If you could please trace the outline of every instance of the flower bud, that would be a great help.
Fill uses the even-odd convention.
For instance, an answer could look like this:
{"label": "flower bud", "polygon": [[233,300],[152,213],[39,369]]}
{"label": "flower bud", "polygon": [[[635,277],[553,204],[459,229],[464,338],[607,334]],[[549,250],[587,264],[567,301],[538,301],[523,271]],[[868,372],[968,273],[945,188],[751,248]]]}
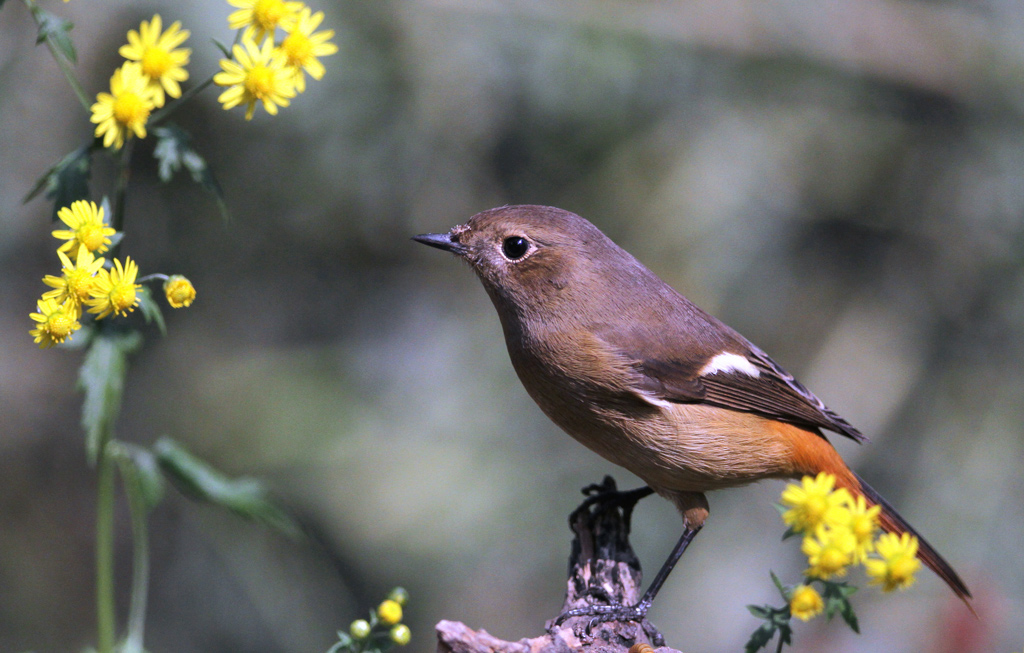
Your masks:
{"label": "flower bud", "polygon": [[408,644],[411,638],[411,632],[407,625],[402,624],[398,624],[391,629],[389,634],[392,641],[401,646]]}
{"label": "flower bud", "polygon": [[350,626],[349,632],[352,637],[357,640],[363,640],[370,636],[371,631],[371,627],[367,620],[359,619],[352,622]]}
{"label": "flower bud", "polygon": [[190,281],[186,278],[180,275],[172,275],[164,284],[164,292],[169,305],[175,308],[187,307],[191,305],[196,296],[196,290]]}
{"label": "flower bud", "polygon": [[387,626],[391,626],[396,624],[401,621],[403,612],[400,604],[391,599],[387,599],[378,606],[377,615],[381,623]]}
{"label": "flower bud", "polygon": [[392,589],[387,598],[395,602],[404,607],[408,600],[408,592],[402,587],[396,587]]}

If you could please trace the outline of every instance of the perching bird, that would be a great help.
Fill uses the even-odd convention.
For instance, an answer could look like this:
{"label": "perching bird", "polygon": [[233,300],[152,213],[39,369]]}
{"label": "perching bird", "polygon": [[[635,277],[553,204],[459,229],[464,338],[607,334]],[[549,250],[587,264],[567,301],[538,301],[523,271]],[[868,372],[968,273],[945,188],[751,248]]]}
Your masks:
{"label": "perching bird", "polygon": [[664,580],[708,516],[707,491],[741,485],[767,478],[798,478],[823,472],[835,475],[836,485],[881,507],[880,525],[887,532],[916,534],[919,539],[918,557],[966,602],[971,593],[952,567],[876,492],[852,472],[823,434],[824,429],[861,442],[867,439],[748,340],[683,297],[585,219],[552,206],[506,206],[479,213],[447,233],[416,235],[415,240],[453,253],[465,260],[479,276],[499,315],[511,361],[526,390],[548,417],[582,444],[640,477],[657,493],[673,502],[683,517],[684,529],[678,544],[636,606],[595,606],[591,614],[641,621]]}

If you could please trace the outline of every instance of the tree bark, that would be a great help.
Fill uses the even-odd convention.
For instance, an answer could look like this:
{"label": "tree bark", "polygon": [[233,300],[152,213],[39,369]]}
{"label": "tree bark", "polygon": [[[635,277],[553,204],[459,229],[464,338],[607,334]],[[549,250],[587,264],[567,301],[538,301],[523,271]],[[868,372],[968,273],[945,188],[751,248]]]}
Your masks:
{"label": "tree bark", "polygon": [[545,624],[545,634],[512,642],[497,639],[482,629],[475,631],[460,622],[440,621],[436,627],[439,653],[652,653],[680,653],[668,647],[655,649],[652,644],[664,644],[661,635],[645,618],[642,623],[610,621],[599,622],[589,615],[559,620],[566,611],[594,604],[616,603],[629,606],[639,602],[642,573],[640,563],[629,542],[630,518],[635,502],[650,492],[619,492],[612,477],[606,477],[603,483],[583,488],[587,498],[568,518],[574,536],[570,555],[566,597],[561,613]]}

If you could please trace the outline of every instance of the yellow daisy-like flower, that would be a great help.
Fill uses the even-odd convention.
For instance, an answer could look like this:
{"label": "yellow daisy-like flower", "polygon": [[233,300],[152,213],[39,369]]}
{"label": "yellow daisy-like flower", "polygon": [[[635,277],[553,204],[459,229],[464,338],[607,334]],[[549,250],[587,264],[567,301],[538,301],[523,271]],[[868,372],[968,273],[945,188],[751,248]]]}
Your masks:
{"label": "yellow daisy-like flower", "polygon": [[44,297],[37,302],[37,308],[39,312],[30,314],[31,319],[37,323],[37,327],[29,332],[42,350],[63,342],[81,326],[78,320],[78,314],[69,301],[59,305],[53,298]]}
{"label": "yellow daisy-like flower", "polygon": [[784,522],[798,532],[809,534],[823,527],[832,527],[848,522],[849,514],[847,506],[852,498],[845,488],[835,489],[836,478],[832,474],[820,473],[814,478],[805,475],[799,485],[792,483],[786,486],[781,496],[782,504],[789,508],[782,516]]}
{"label": "yellow daisy-like flower", "polygon": [[261,102],[269,114],[276,115],[278,106],[288,106],[290,98],[295,96],[293,72],[285,66],[283,57],[276,51],[270,39],[265,40],[261,48],[250,38],[243,38],[241,45],[235,44],[232,51],[235,61],[225,59],[220,61],[223,71],[214,75],[214,82],[219,85],[229,87],[218,98],[226,110],[242,104],[246,105],[246,120],[252,119],[257,101]]}
{"label": "yellow daisy-like flower", "polygon": [[187,48],[176,49],[190,36],[189,30],[181,30],[181,21],[176,21],[162,34],[162,17],[156,13],[150,22],[142,21],[139,31],[131,30],[127,33],[128,44],[120,47],[119,54],[129,60],[139,62],[142,72],[148,79],[148,87],[152,90],[154,107],[160,108],[165,104],[165,94],[173,98],[181,97],[181,89],[179,83],[188,79],[188,72],[182,67],[189,63],[191,50]]}
{"label": "yellow daisy-like flower", "polygon": [[240,29],[244,27],[243,39],[249,38],[258,41],[269,35],[272,39],[276,28],[290,29],[303,6],[303,2],[295,2],[280,0],[228,0],[229,4],[240,9],[229,15],[228,19],[231,29]]}
{"label": "yellow daisy-like flower", "polygon": [[58,212],[58,218],[70,229],[62,230],[55,230],[51,233],[55,238],[68,241],[59,247],[58,251],[66,253],[84,247],[92,252],[101,253],[105,252],[111,243],[111,237],[117,232],[104,221],[104,210],[93,202],[84,200],[74,201],[69,207],[62,207]]}
{"label": "yellow daisy-like flower", "polygon": [[914,575],[921,565],[917,557],[919,543],[917,538],[909,533],[897,534],[888,533],[880,536],[875,545],[879,558],[870,558],[864,562],[866,573],[871,579],[871,584],[879,584],[886,593],[896,589],[904,589],[912,585],[915,580]]}
{"label": "yellow daisy-like flower", "polygon": [[789,603],[791,615],[804,621],[808,621],[822,612],[824,608],[824,602],[822,597],[813,587],[806,585],[800,585],[792,590]]}
{"label": "yellow daisy-like flower", "polygon": [[337,46],[327,41],[335,35],[333,29],[316,33],[315,31],[325,17],[322,11],[312,14],[308,7],[303,7],[294,25],[280,44],[279,49],[284,57],[286,65],[294,70],[295,84],[299,93],[305,92],[305,72],[315,79],[320,81],[326,70],[317,57],[332,55],[338,51]]}
{"label": "yellow daisy-like flower", "polygon": [[138,265],[128,257],[123,267],[119,260],[113,259],[114,268],[110,270],[104,269],[100,270],[95,280],[94,285],[90,292],[91,298],[84,302],[90,306],[89,312],[98,314],[96,319],[102,319],[112,314],[117,315],[127,314],[135,309],[139,302],[137,292],[141,289],[141,285],[135,283],[138,272]]}
{"label": "yellow daisy-like flower", "polygon": [[146,132],[145,125],[154,106],[154,91],[149,85],[149,78],[143,73],[141,64],[130,61],[125,63],[112,75],[110,83],[111,93],[99,93],[95,104],[91,106],[92,114],[90,121],[97,124],[94,136],[103,138],[104,147],[121,148],[125,140],[133,134],[139,138],[145,138]]}
{"label": "yellow daisy-like flower", "polygon": [[807,576],[824,580],[832,578],[845,576],[848,566],[852,564],[856,543],[853,533],[847,527],[821,529],[817,534],[806,536],[802,544],[802,551],[807,556],[810,567],[804,572]]}
{"label": "yellow daisy-like flower", "polygon": [[196,290],[190,281],[182,275],[172,275],[164,284],[165,295],[169,305],[175,308],[187,307],[191,305],[196,296]]}
{"label": "yellow daisy-like flower", "polygon": [[43,282],[54,289],[43,294],[43,298],[49,298],[58,303],[69,301],[80,316],[82,303],[89,298],[89,294],[94,284],[96,275],[103,266],[105,259],[101,257],[97,259],[85,246],[80,246],[76,260],[74,264],[64,252],[58,251],[58,255],[62,263],[62,276],[47,275],[43,278]]}
{"label": "yellow daisy-like flower", "polygon": [[874,539],[878,526],[881,507],[877,505],[868,507],[864,497],[859,495],[849,504],[849,528],[855,539],[854,565],[866,559],[867,555],[874,550]]}

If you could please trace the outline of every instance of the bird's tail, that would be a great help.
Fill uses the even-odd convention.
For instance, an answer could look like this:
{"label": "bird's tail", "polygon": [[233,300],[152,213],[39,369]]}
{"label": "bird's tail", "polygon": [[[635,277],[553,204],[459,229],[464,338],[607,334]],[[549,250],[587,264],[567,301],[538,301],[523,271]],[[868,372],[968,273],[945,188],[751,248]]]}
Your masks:
{"label": "bird's tail", "polygon": [[949,563],[876,491],[857,475],[851,472],[853,478],[859,486],[851,487],[852,483],[850,479],[838,478],[840,486],[847,486],[847,491],[864,496],[869,505],[877,505],[881,507],[880,518],[880,526],[885,532],[898,534],[907,533],[917,537],[919,544],[917,556],[923,564],[936,573],[965,604],[973,611],[969,602],[971,593],[963,581]]}

